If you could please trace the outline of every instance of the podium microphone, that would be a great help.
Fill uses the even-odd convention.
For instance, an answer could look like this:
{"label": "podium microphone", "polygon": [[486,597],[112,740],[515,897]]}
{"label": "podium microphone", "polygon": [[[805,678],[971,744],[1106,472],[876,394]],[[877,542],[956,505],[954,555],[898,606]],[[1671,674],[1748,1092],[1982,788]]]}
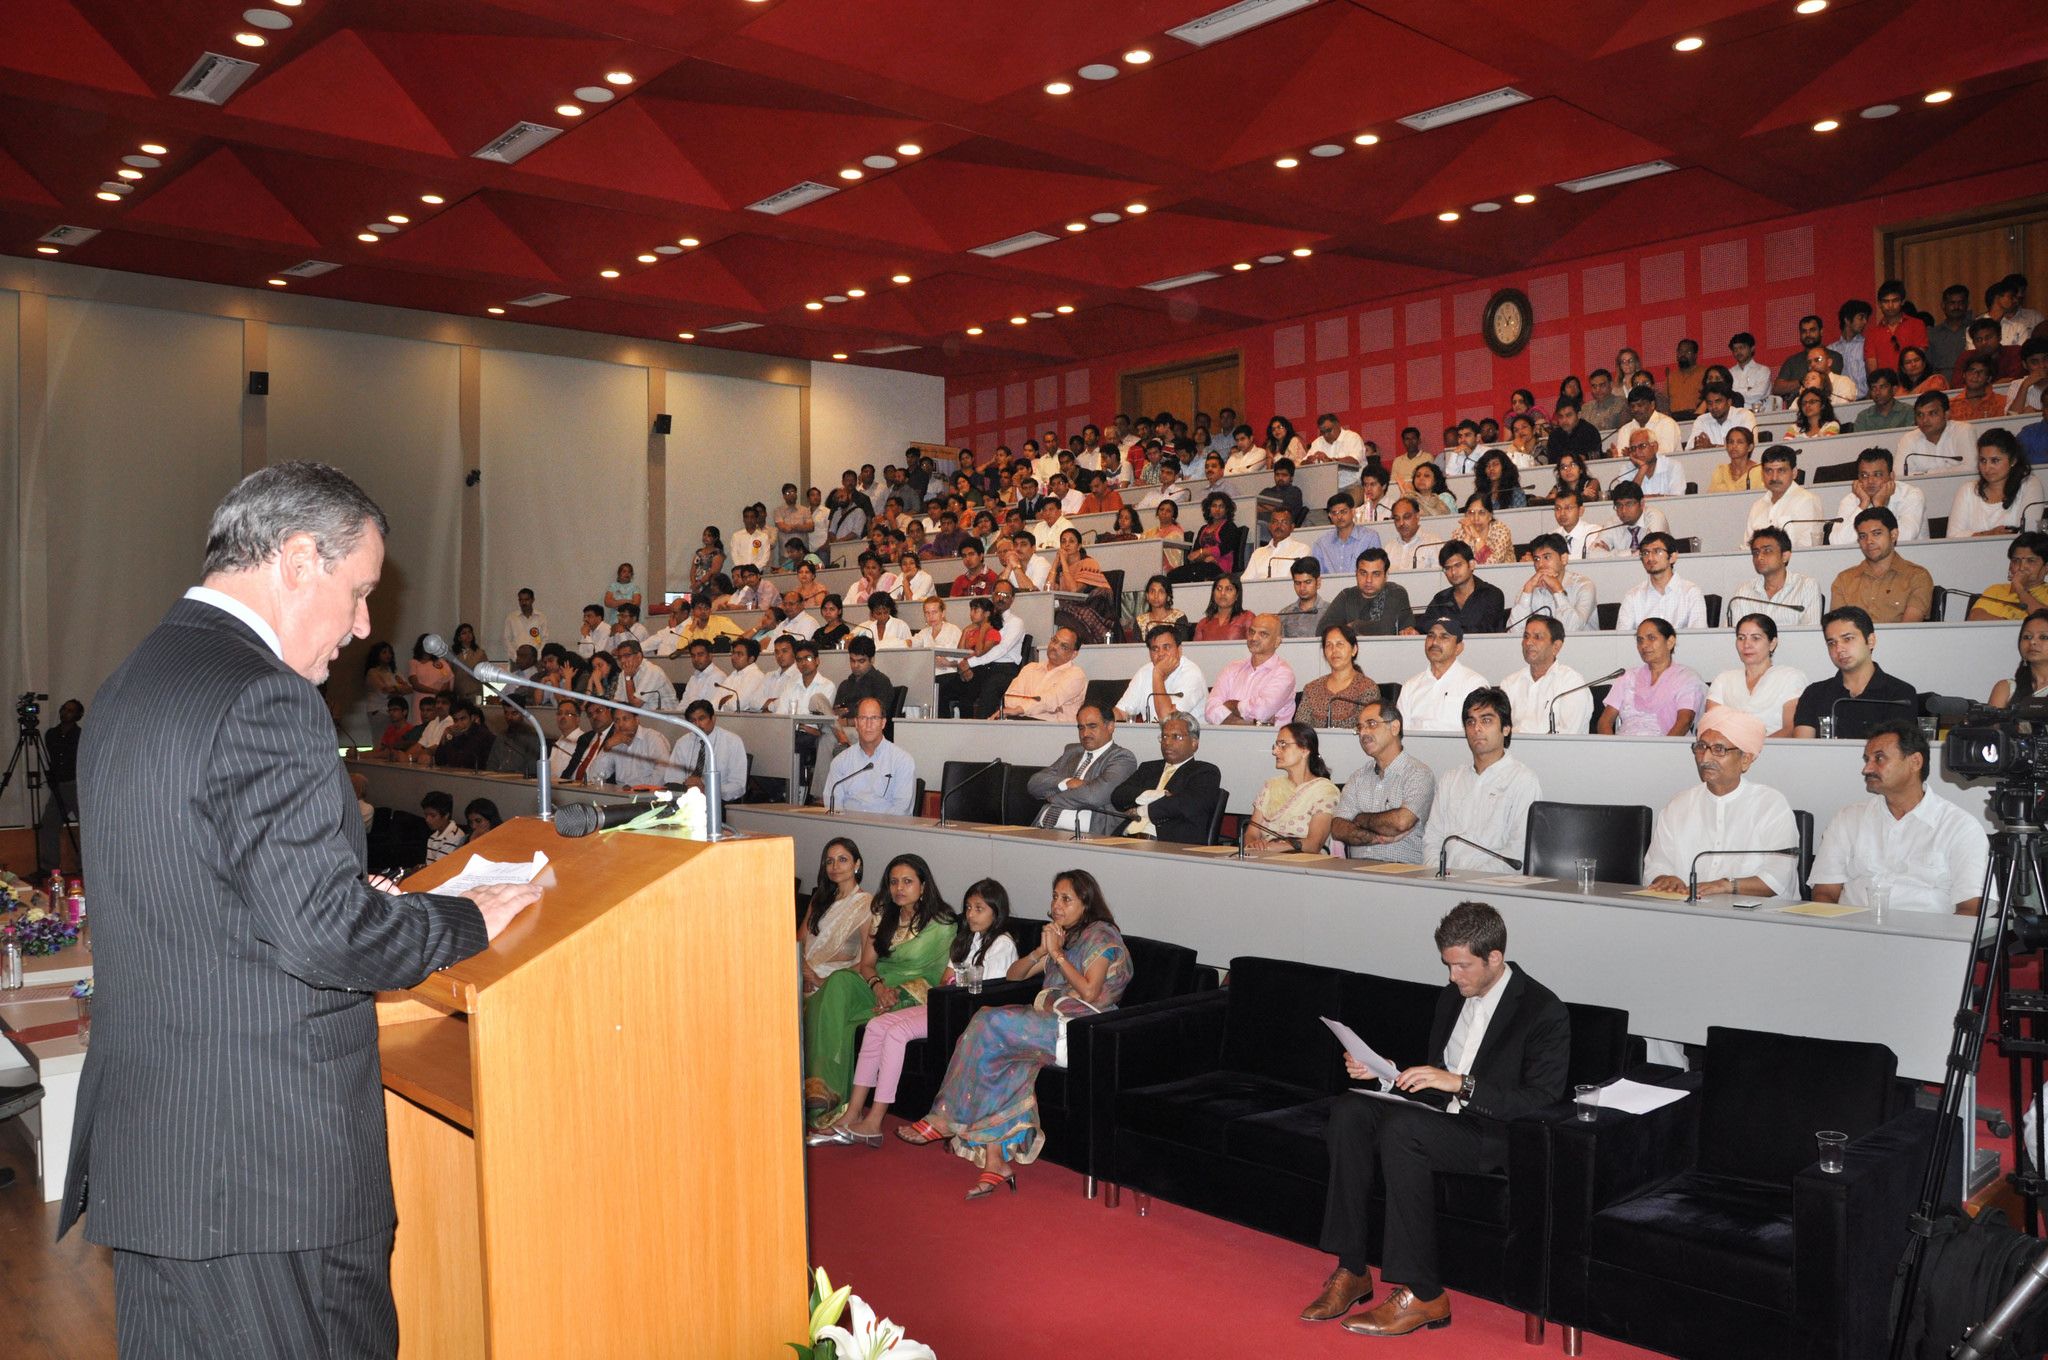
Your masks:
{"label": "podium microphone", "polygon": [[876,767],[871,759],[867,764],[858,769],[854,770],[834,781],[828,789],[824,801],[827,811],[833,810],[833,797],[838,787],[852,778],[871,771]]}
{"label": "podium microphone", "polygon": [[1748,849],[1703,850],[1694,856],[1689,869],[1687,903],[1698,902],[1698,864],[1702,858],[1732,855],[1767,855],[1792,857],[1796,862],[1801,852],[1798,845],[1787,847]]}
{"label": "podium microphone", "polygon": [[640,802],[605,805],[574,803],[565,806],[555,820],[556,832],[563,837],[581,837],[626,824],[649,811],[652,804]]}
{"label": "podium microphone", "polygon": [[[551,792],[550,744],[535,716],[503,692],[498,697],[513,711],[517,713],[532,727],[539,745],[536,774],[538,784],[539,818],[544,821],[552,821],[554,817]],[[441,636],[430,632],[421,642],[422,649],[432,656],[442,659],[483,684],[483,678],[459,659]],[[515,677],[507,677],[515,684],[526,683]]]}
{"label": "podium microphone", "polygon": [[[704,778],[707,789],[719,789],[717,754],[707,735],[693,723],[678,714],[649,709],[609,699],[594,700],[608,708],[680,727],[700,743],[704,757]],[[577,700],[579,703],[592,701],[592,696],[558,685],[517,677],[503,667],[488,662],[476,668],[473,674],[482,683],[520,686]],[[722,831],[722,798],[707,796],[707,840],[718,840]]]}
{"label": "podium microphone", "polygon": [[1440,879],[1447,877],[1447,862],[1450,845],[1454,842],[1466,845],[1506,865],[1518,872],[1524,867],[1522,861],[1499,853],[1471,839],[1456,835],[1448,835],[1440,850],[1438,871],[1436,877]]}

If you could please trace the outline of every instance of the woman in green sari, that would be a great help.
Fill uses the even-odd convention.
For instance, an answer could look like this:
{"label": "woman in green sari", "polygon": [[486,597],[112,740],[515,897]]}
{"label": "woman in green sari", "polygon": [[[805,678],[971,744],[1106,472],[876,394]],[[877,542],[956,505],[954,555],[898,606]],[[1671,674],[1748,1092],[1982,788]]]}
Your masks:
{"label": "woman in green sari", "polygon": [[873,1016],[925,1003],[930,988],[941,981],[956,934],[954,913],[942,900],[925,861],[917,855],[901,855],[889,862],[884,877],[886,899],[866,933],[859,962],[829,975],[822,986],[803,1000],[806,1057],[805,1108],[811,1127],[822,1128],[835,1123],[846,1110],[856,1054],[855,1032]]}

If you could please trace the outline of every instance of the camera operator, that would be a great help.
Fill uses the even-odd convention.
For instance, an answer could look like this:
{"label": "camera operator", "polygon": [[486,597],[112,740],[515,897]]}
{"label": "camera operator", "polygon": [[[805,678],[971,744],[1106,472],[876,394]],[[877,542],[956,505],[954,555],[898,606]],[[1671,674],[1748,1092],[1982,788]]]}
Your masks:
{"label": "camera operator", "polygon": [[69,699],[59,707],[57,725],[42,736],[48,759],[46,775],[48,795],[38,827],[38,852],[40,865],[46,870],[58,868],[62,862],[62,843],[66,821],[75,814],[77,806],[77,760],[84,706],[79,700]]}

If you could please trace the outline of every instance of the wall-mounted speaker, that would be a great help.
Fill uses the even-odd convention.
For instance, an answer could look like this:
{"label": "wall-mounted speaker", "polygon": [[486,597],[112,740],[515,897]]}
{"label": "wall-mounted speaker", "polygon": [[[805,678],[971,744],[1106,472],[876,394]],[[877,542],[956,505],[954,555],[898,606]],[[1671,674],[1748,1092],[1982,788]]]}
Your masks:
{"label": "wall-mounted speaker", "polygon": [[269,382],[270,374],[266,371],[249,371],[248,376],[247,391],[250,396],[267,396],[269,389]]}
{"label": "wall-mounted speaker", "polygon": [[670,413],[659,413],[654,417],[653,434],[668,436],[672,430],[672,419]]}

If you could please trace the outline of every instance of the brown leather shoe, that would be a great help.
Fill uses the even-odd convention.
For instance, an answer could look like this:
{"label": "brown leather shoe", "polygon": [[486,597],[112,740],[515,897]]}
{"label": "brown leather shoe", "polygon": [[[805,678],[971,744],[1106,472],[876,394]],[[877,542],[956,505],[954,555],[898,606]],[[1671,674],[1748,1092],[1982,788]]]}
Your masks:
{"label": "brown leather shoe", "polygon": [[1341,1317],[1359,1303],[1369,1300],[1374,1292],[1370,1272],[1355,1274],[1339,1267],[1328,1278],[1319,1297],[1300,1313],[1301,1320],[1314,1322],[1333,1320]]}
{"label": "brown leather shoe", "polygon": [[1386,1300],[1364,1314],[1345,1320],[1342,1325],[1346,1331],[1359,1335],[1387,1337],[1401,1336],[1423,1327],[1438,1328],[1450,1325],[1451,1319],[1447,1292],[1427,1303],[1419,1301],[1408,1288],[1396,1289]]}

